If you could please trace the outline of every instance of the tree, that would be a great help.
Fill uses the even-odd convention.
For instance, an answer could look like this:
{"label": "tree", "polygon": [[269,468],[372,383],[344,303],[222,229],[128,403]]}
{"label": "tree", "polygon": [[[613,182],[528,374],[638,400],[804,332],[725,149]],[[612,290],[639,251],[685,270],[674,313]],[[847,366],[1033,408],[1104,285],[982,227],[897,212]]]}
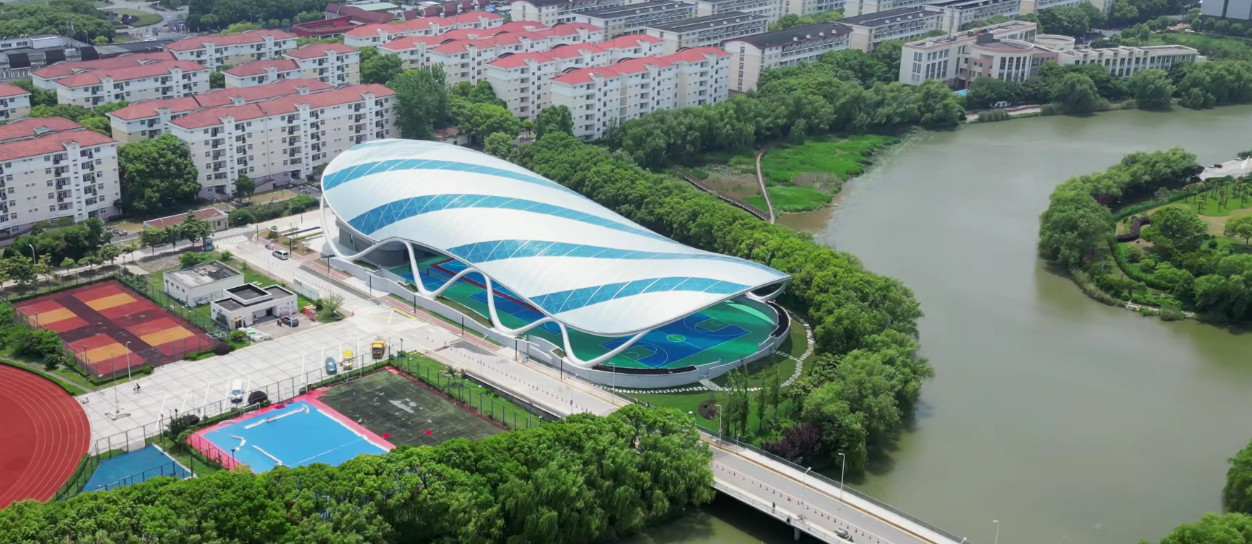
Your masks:
{"label": "tree", "polygon": [[200,188],[197,170],[186,145],[171,134],[164,134],[157,138],[134,142],[118,147],[118,161],[122,192],[121,205],[127,212],[142,215],[153,215],[180,203],[193,203]]}
{"label": "tree", "polygon": [[534,124],[535,128],[535,138],[541,138],[546,134],[553,132],[562,132],[573,136],[573,123],[572,116],[568,108],[563,105],[545,107],[539,114]]}
{"label": "tree", "polygon": [[[245,32],[262,29],[262,25],[255,23],[240,22],[231,24],[221,31],[219,34],[226,35],[240,34]],[[271,25],[275,27],[279,25]]]}
{"label": "tree", "polygon": [[97,46],[106,45],[108,42],[108,38],[104,36],[97,36],[92,40],[93,44]]}
{"label": "tree", "polygon": [[1228,237],[1242,239],[1244,244],[1248,244],[1249,240],[1252,239],[1252,216],[1245,215],[1233,219],[1227,222],[1224,228],[1224,235]]}
{"label": "tree", "polygon": [[843,18],[843,13],[839,10],[832,10],[830,11],[802,16],[794,14],[790,14],[784,15],[768,27],[768,30],[772,32],[791,28],[801,26],[809,25],[838,20]]}
{"label": "tree", "polygon": [[100,247],[95,254],[100,260],[112,264],[121,254],[121,248],[115,244],[109,243]]}
{"label": "tree", "polygon": [[511,138],[515,138],[520,132],[521,128],[520,121],[505,107],[492,103],[468,103],[460,101],[455,101],[453,114],[458,120],[458,127],[465,133],[469,134],[474,142],[482,143],[487,136],[498,133],[502,133]]}
{"label": "tree", "polygon": [[83,119],[79,122],[83,127],[107,136],[111,136],[111,125],[109,119],[104,117],[95,116]]}
{"label": "tree", "polygon": [[45,106],[52,106],[57,104],[57,99],[56,92],[37,88],[29,78],[8,82],[11,84],[31,93],[31,103],[32,107]]}
{"label": "tree", "polygon": [[406,138],[415,139],[430,139],[435,129],[447,126],[449,106],[448,90],[445,81],[444,71],[441,64],[416,70],[410,70],[402,73],[386,83],[396,94],[396,119],[402,135]]}
{"label": "tree", "polygon": [[493,133],[486,138],[484,145],[484,152],[503,159],[509,160],[513,153],[515,148],[514,143],[514,138],[505,133]]}
{"label": "tree", "polygon": [[873,51],[870,56],[875,61],[879,64],[876,75],[877,81],[892,82],[897,81],[899,77],[902,54],[903,41],[899,40],[888,40],[881,42],[875,46]]}
{"label": "tree", "polygon": [[225,73],[215,70],[209,73],[209,84],[211,89],[218,89],[225,88]]}
{"label": "tree", "polygon": [[320,305],[320,311],[324,312],[329,315],[335,315],[342,306],[344,302],[344,297],[336,293],[327,293],[329,294],[323,295],[319,301]]}
{"label": "tree", "polygon": [[397,55],[391,54],[380,54],[375,47],[363,47],[360,52],[361,82],[365,84],[386,84],[403,71],[401,58]]}
{"label": "tree", "polygon": [[1002,102],[1012,105],[1020,101],[1021,84],[991,77],[981,77],[971,82],[967,89],[966,104],[971,108],[987,108],[992,107]]}
{"label": "tree", "polygon": [[1041,32],[1078,37],[1084,36],[1091,28],[1090,14],[1082,8],[1078,7],[1063,6],[1038,11],[1039,23],[1042,28]]}
{"label": "tree", "polygon": [[1151,215],[1151,225],[1142,230],[1142,238],[1152,242],[1155,247],[1172,254],[1189,252],[1198,250],[1209,237],[1207,230],[1207,224],[1193,211],[1179,207],[1167,206],[1158,210]]}
{"label": "tree", "polygon": [[140,232],[140,242],[143,247],[155,248],[164,244],[169,243],[170,231],[170,227],[148,227]]}
{"label": "tree", "polygon": [[1104,103],[1090,77],[1077,73],[1069,73],[1053,86],[1051,93],[1053,101],[1061,105],[1064,111],[1069,114],[1084,114],[1093,112],[1103,107]]}
{"label": "tree", "polygon": [[253,195],[257,186],[255,182],[250,177],[245,174],[241,173],[235,181],[234,186],[234,197],[241,199],[245,199]]}
{"label": "tree", "polygon": [[1070,192],[1058,194],[1054,192],[1051,206],[1040,216],[1040,230],[1038,246],[1040,256],[1044,259],[1057,262],[1067,268],[1079,266],[1094,250],[1100,244],[1113,234],[1114,228],[1111,212],[1088,195]]}
{"label": "tree", "polygon": [[1139,70],[1130,78],[1129,83],[1138,107],[1142,109],[1167,109],[1171,106],[1174,87],[1166,71],[1158,69]]}

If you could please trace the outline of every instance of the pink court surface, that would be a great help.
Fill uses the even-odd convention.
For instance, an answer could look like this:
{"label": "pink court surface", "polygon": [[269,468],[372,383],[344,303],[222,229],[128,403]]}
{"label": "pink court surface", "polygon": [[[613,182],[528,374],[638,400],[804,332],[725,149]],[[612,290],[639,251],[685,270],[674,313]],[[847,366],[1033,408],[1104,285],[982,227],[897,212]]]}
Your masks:
{"label": "pink court surface", "polygon": [[210,348],[217,342],[190,323],[162,309],[153,302],[116,281],[108,280],[15,303],[18,311],[31,325],[56,332],[78,359],[90,367],[100,378],[147,365],[158,366],[179,360],[184,354]]}

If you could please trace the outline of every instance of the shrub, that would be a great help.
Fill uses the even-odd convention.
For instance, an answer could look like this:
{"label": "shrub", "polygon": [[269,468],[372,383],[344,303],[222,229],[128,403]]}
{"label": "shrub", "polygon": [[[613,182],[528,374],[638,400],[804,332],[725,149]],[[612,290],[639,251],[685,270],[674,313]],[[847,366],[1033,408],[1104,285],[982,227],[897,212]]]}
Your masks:
{"label": "shrub", "polygon": [[232,330],[229,335],[229,341],[234,344],[242,344],[248,342],[248,336],[244,331],[240,330]]}
{"label": "shrub", "polygon": [[179,263],[182,268],[187,268],[212,260],[212,256],[207,253],[193,251],[182,254],[179,258]]}
{"label": "shrub", "polygon": [[277,231],[271,229],[266,232],[265,238],[272,241],[278,239],[279,235]]}
{"label": "shrub", "polygon": [[1141,261],[1138,265],[1139,269],[1146,272],[1150,272],[1154,271],[1157,265],[1156,261],[1150,258],[1146,258]]}
{"label": "shrub", "polygon": [[1140,262],[1143,258],[1143,251],[1137,247],[1132,246],[1125,249],[1125,257],[1128,262],[1132,263],[1136,263]]}
{"label": "shrub", "polygon": [[1183,319],[1185,317],[1180,306],[1177,302],[1170,302],[1162,306],[1160,314],[1161,321],[1175,321]]}
{"label": "shrub", "polygon": [[220,260],[223,262],[227,262],[231,261],[233,257],[233,253],[227,250],[220,253]]}
{"label": "shrub", "polygon": [[1012,117],[1006,110],[1000,109],[993,109],[982,112],[980,112],[977,118],[977,122],[982,123],[995,122],[1008,120]]}

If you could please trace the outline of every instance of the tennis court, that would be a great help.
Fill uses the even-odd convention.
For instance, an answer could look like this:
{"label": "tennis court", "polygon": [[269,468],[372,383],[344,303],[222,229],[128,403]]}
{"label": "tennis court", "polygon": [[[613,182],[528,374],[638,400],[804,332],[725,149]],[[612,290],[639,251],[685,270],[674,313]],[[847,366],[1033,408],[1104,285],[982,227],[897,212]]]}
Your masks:
{"label": "tennis court", "polygon": [[[609,360],[606,364],[626,368],[674,368],[741,359],[756,352],[760,343],[767,339],[776,326],[772,311],[763,304],[744,299],[721,303],[650,332],[629,348]],[[480,274],[470,273],[443,292],[443,296],[484,316],[488,315],[487,294]],[[506,327],[517,328],[542,318],[542,313],[505,289],[498,288],[494,300],[497,313]],[[418,263],[419,273],[425,286],[433,290],[466,267],[463,263],[443,257],[435,257]],[[579,358],[587,360],[612,350],[630,338],[608,338],[570,330],[570,343]],[[545,323],[528,333],[542,337],[559,346],[564,344],[556,323]],[[412,274],[407,267],[397,267],[391,271],[412,281]]]}
{"label": "tennis court", "polygon": [[332,388],[321,393],[320,400],[330,407],[375,433],[386,437],[391,443],[415,446],[435,445],[454,438],[466,438],[475,440],[505,431],[501,428],[478,415],[460,407],[433,390],[404,376],[390,368]]}
{"label": "tennis court", "polygon": [[159,476],[167,476],[182,479],[189,477],[191,473],[184,467],[155,445],[149,445],[141,449],[109,458],[102,461],[84,486],[82,491],[92,491],[105,490],[142,483],[148,479]]}
{"label": "tennis court", "polygon": [[344,418],[314,398],[315,394],[285,405],[275,405],[250,415],[223,423],[198,432],[193,436],[192,443],[210,458],[221,458],[229,469],[238,464],[244,464],[257,473],[266,472],[279,465],[292,467],[320,463],[338,465],[361,454],[379,454],[390,450],[393,446],[364,428]]}

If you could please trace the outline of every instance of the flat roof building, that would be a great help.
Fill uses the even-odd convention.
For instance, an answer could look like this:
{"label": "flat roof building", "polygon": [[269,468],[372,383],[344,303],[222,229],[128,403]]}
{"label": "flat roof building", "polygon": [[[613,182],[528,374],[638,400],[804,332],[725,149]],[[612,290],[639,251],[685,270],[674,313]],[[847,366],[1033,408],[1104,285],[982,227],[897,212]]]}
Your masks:
{"label": "flat roof building", "polygon": [[606,37],[613,37],[625,34],[642,33],[646,27],[678,21],[694,17],[697,9],[692,3],[666,0],[656,0],[641,3],[585,10],[574,12],[574,21],[593,25],[605,29]]}
{"label": "flat roof building", "polygon": [[971,22],[987,20],[997,16],[1011,18],[1021,14],[1021,0],[950,0],[929,5],[943,12],[944,18],[940,29],[950,32],[957,32]]}
{"label": "flat roof building", "polygon": [[687,19],[671,23],[647,27],[646,34],[662,39],[664,43],[664,50],[668,55],[683,49],[718,45],[727,40],[765,32],[769,23],[767,17],[738,12],[730,12],[721,14]]}
{"label": "flat roof building", "polygon": [[739,92],[755,91],[761,74],[764,70],[818,60],[826,52],[847,49],[852,28],[836,21],[800,26],[784,30],[753,35],[728,40],[722,44],[722,48],[731,54],[731,68],[730,89]]}
{"label": "flat roof building", "polygon": [[189,307],[195,307],[226,296],[226,291],[243,285],[244,279],[242,274],[218,261],[211,261],[163,274],[164,291],[167,295]]}
{"label": "flat roof building", "polygon": [[737,12],[764,17],[770,24],[786,13],[787,5],[786,0],[683,0],[695,4],[697,8],[696,17],[702,17]]}
{"label": "flat roof building", "polygon": [[292,315],[297,312],[298,298],[294,293],[279,285],[263,287],[253,284],[244,284],[223,290],[222,297],[210,302],[210,318],[231,330],[254,326],[257,321],[272,317],[277,318]]}
{"label": "flat roof building", "polygon": [[878,43],[890,40],[899,40],[908,41],[915,40],[933,31],[941,30],[944,17],[941,11],[925,6],[919,6],[885,11],[843,19],[838,22],[853,28],[849,40],[849,47],[870,53]]}
{"label": "flat roof building", "polygon": [[574,13],[581,10],[600,9],[626,5],[628,0],[513,0],[510,5],[510,16],[513,21],[534,21],[549,26],[575,21]]}
{"label": "flat roof building", "polygon": [[1005,23],[972,29],[946,36],[933,37],[905,43],[902,47],[899,82],[916,85],[932,80],[940,81],[956,88],[963,88],[971,81],[968,63],[968,58],[974,53],[973,46],[981,41],[980,50],[993,51],[995,46],[991,45],[991,40],[1015,40],[1028,43],[1034,42],[1038,24],[1024,21],[1011,21]]}

